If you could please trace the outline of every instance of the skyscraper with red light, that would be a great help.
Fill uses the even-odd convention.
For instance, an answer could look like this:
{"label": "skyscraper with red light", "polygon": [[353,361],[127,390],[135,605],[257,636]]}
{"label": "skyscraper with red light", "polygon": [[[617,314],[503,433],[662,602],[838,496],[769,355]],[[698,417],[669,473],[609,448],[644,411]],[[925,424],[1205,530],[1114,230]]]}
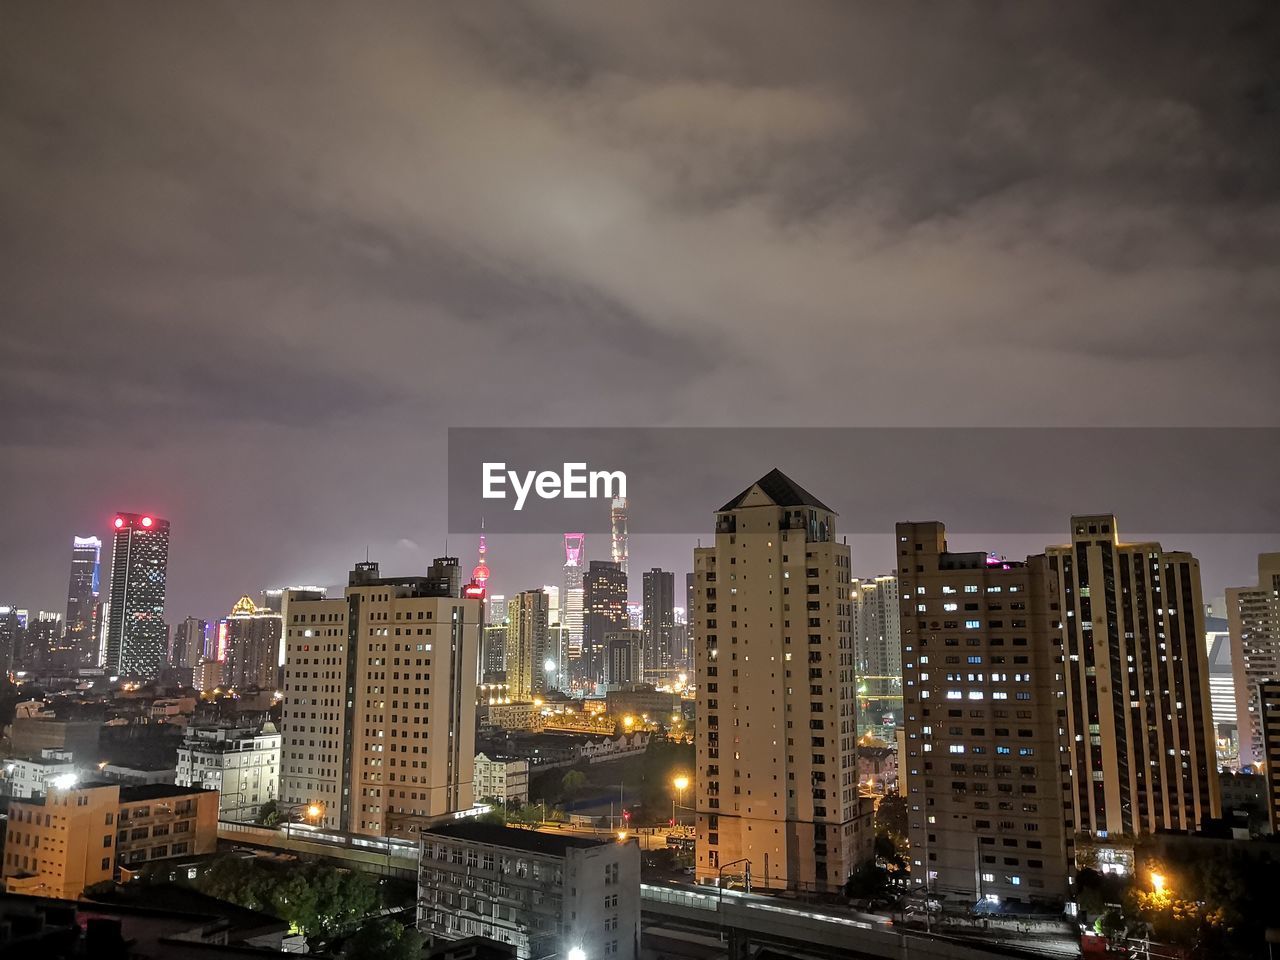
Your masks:
{"label": "skyscraper with red light", "polygon": [[167,631],[164,617],[170,525],[169,521],[146,514],[117,513],[113,521],[114,534],[109,598],[103,614],[104,625],[102,661],[109,674],[155,677],[166,655]]}

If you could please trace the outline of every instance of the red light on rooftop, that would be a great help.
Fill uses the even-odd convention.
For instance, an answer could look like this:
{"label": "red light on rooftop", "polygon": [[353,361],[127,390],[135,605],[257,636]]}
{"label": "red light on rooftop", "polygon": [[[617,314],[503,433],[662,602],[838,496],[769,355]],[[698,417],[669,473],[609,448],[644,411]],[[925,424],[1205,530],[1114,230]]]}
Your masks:
{"label": "red light on rooftop", "polygon": [[153,524],[153,519],[148,516],[144,516],[141,521],[142,526],[146,528],[150,528]]}
{"label": "red light on rooftop", "polygon": [[123,518],[118,516],[114,521],[114,525],[116,529],[120,529],[124,526],[125,522]]}

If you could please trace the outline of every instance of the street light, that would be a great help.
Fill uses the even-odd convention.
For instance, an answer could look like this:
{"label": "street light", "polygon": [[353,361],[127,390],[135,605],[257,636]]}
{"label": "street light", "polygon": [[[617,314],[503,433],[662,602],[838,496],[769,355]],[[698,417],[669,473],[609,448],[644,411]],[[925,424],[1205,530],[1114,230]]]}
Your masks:
{"label": "street light", "polygon": [[1161,873],[1153,871],[1151,874],[1151,879],[1156,897],[1163,897],[1166,885],[1166,879]]}
{"label": "street light", "polygon": [[586,960],[586,954],[584,949],[580,946],[576,946],[567,951],[567,960]]}
{"label": "street light", "polygon": [[[685,775],[678,775],[673,779],[672,784],[678,793],[680,804],[683,805],[683,791],[689,787],[689,778]],[[677,813],[676,798],[673,796],[672,819],[672,825],[674,828],[677,824]]]}

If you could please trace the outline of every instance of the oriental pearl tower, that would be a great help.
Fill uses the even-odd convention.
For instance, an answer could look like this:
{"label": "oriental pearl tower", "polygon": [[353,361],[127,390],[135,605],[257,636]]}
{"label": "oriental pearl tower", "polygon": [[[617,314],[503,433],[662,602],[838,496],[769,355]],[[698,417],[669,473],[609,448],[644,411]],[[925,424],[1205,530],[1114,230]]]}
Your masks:
{"label": "oriental pearl tower", "polygon": [[487,546],[484,531],[484,522],[482,518],[478,549],[478,562],[472,572],[471,578],[473,582],[487,589],[487,582],[490,577],[490,570],[486,563]]}

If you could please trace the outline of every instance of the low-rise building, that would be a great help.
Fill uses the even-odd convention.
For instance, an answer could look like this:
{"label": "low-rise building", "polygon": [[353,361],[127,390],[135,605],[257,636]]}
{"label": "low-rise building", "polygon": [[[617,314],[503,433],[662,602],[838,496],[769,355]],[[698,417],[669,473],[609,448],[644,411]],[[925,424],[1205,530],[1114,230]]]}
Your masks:
{"label": "low-rise building", "polygon": [[213,726],[190,729],[178,751],[177,773],[173,781],[178,785],[220,791],[219,815],[226,819],[253,819],[264,804],[277,798],[282,739],[274,724],[267,723],[258,729],[247,727],[232,728]]}
{"label": "low-rise building", "polygon": [[5,760],[1,771],[7,795],[18,798],[31,798],[45,794],[48,783],[58,781],[69,782],[64,778],[78,779],[83,773],[73,760],[71,750],[48,748],[41,751],[38,757],[16,757]]}
{"label": "low-rise building", "polygon": [[10,803],[3,858],[3,875],[6,892],[75,900],[89,885],[112,880],[116,853],[117,820],[120,810],[120,786],[90,781],[65,788],[52,784],[45,794]]}
{"label": "low-rise building", "polygon": [[99,765],[96,777],[105,781],[117,783],[123,786],[134,786],[156,784],[172,785],[175,781],[176,770],[174,764],[142,765],[132,765],[105,763]]}
{"label": "low-rise building", "polygon": [[157,784],[119,788],[119,811],[117,816],[116,859],[120,866],[126,868],[164,858],[212,853],[216,849],[219,798],[216,792],[185,786]]}
{"label": "low-rise building", "polygon": [[60,720],[53,717],[31,713],[27,715],[19,712],[11,726],[10,747],[14,756],[39,757],[45,749],[69,750],[77,762],[86,765],[98,762],[99,738],[102,723],[92,720]]}
{"label": "low-rise building", "polygon": [[472,822],[451,824],[421,832],[417,927],[426,935],[449,941],[478,935],[515,946],[520,960],[556,955],[569,956],[578,949],[589,958],[604,957],[634,960],[639,954],[640,888],[640,856],[637,844],[551,834]]}
{"label": "low-rise building", "polygon": [[657,689],[650,683],[628,683],[617,689],[607,689],[605,696],[608,714],[619,719],[627,715],[640,718],[649,717],[664,724],[683,712],[680,693]]}
{"label": "low-rise building", "polygon": [[474,760],[473,793],[477,800],[491,798],[501,801],[507,805],[517,805],[527,803],[529,798],[529,764],[527,760],[497,756],[491,758],[484,753],[477,753]]}

